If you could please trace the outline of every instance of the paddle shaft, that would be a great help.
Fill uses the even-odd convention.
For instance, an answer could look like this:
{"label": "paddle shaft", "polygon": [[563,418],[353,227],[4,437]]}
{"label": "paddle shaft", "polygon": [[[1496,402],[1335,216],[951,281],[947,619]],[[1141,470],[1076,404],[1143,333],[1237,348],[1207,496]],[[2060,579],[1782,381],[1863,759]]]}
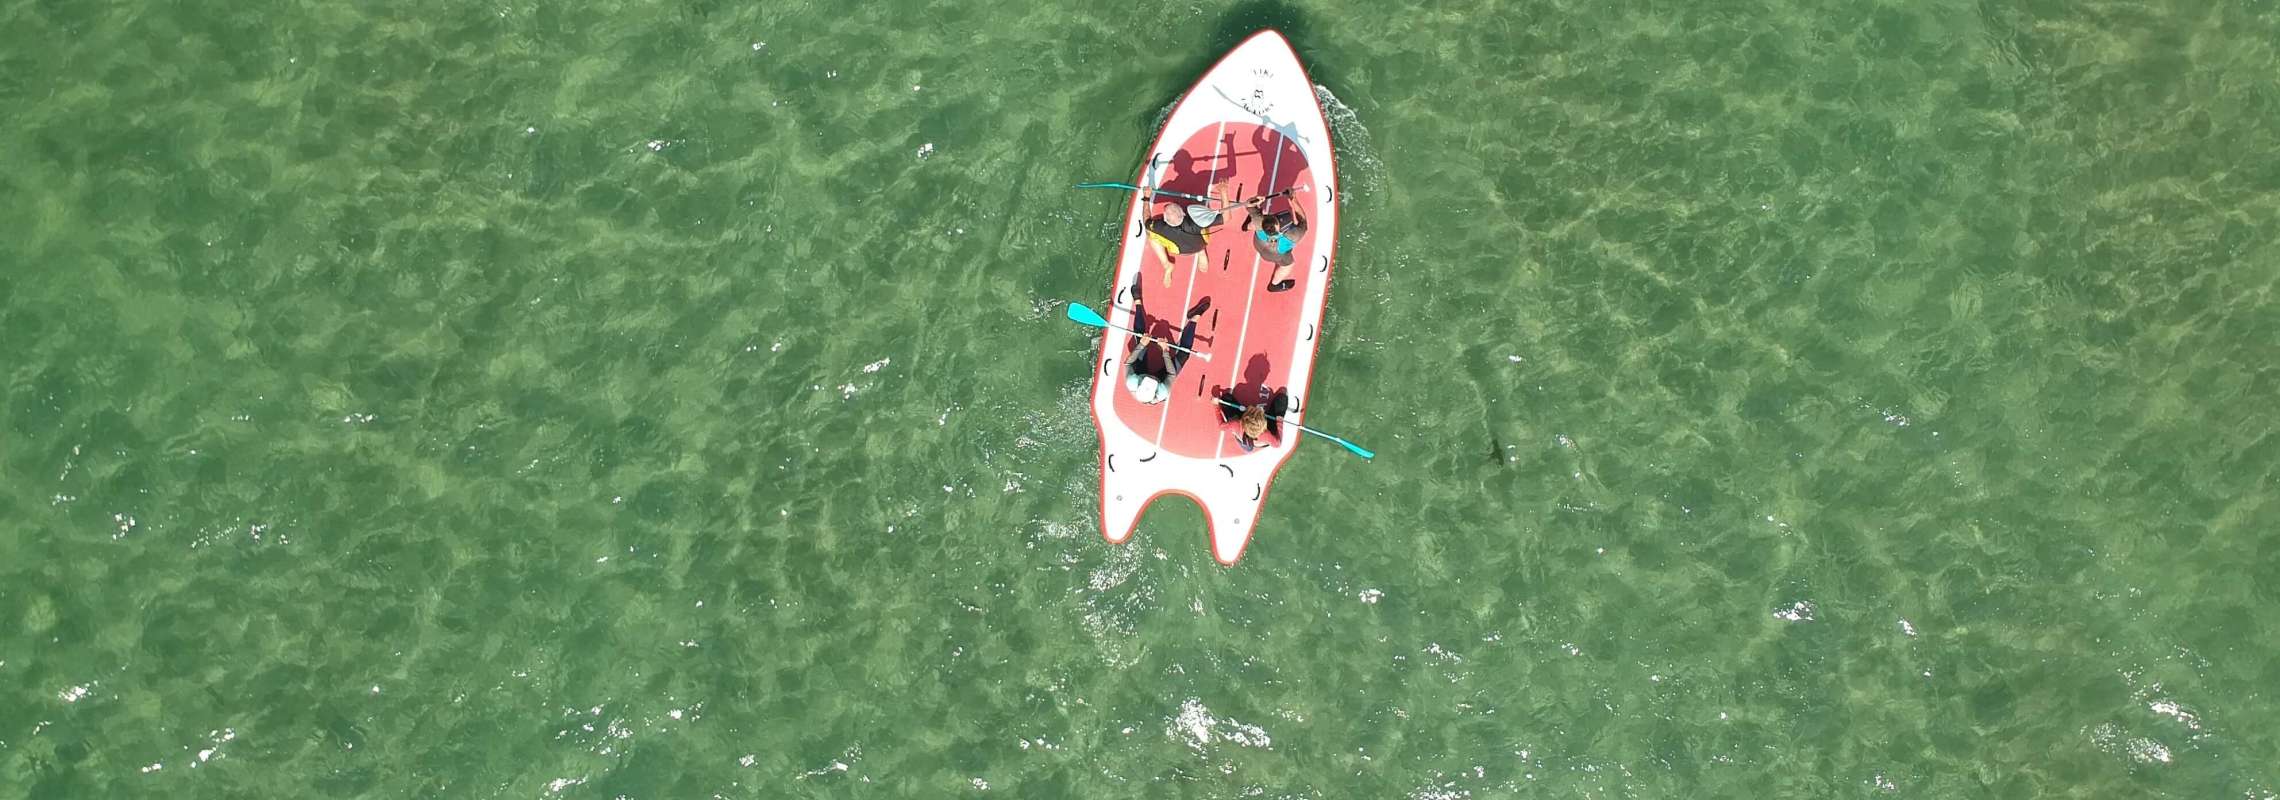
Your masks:
{"label": "paddle shaft", "polygon": [[[1136,319],[1140,317],[1140,310],[1138,306],[1127,306],[1115,303],[1113,301],[1107,304],[1115,310],[1123,311],[1134,316]],[[1213,337],[1200,335],[1195,338],[1202,341],[1209,342],[1214,341]]]}
{"label": "paddle shaft", "polygon": [[[1268,418],[1279,421],[1305,432],[1351,447],[1356,447],[1344,439],[1320,431],[1295,422],[1291,422],[1279,415],[1269,415]],[[1215,399],[1223,405],[1240,410],[1246,407],[1221,397]]]}
{"label": "paddle shaft", "polygon": [[1078,184],[1075,188],[1095,188],[1128,190],[1148,193],[1155,195],[1169,196],[1205,202],[1214,202],[1215,198],[1157,188],[1147,188],[1121,183],[1105,183],[1096,183]]}
{"label": "paddle shaft", "polygon": [[[1301,185],[1292,187],[1269,194],[1244,200],[1219,200],[1215,198],[1204,204],[1205,208],[1214,211],[1222,211],[1234,208],[1247,206],[1251,202],[1261,202],[1263,207],[1263,202],[1285,197],[1310,187]],[[1209,205],[1210,202],[1224,203],[1222,205]],[[1192,194],[1182,196],[1193,198]]]}
{"label": "paddle shaft", "polygon": [[1215,210],[1222,210],[1239,206],[1254,200],[1270,200],[1286,196],[1311,187],[1302,185],[1292,187],[1269,194],[1241,201],[1226,200],[1157,188],[1146,188],[1120,183],[1091,183],[1078,184],[1076,188],[1105,188],[1129,190],[1198,201],[1208,204],[1213,203],[1224,203],[1224,205],[1206,206]]}
{"label": "paddle shaft", "polygon": [[1246,204],[1253,201],[1262,201],[1262,210],[1263,208],[1263,201],[1267,201],[1287,196],[1299,191],[1310,188],[1304,185],[1298,185],[1263,196],[1252,198],[1236,205]]}
{"label": "paddle shaft", "polygon": [[1153,340],[1166,347],[1186,352],[1205,361],[1210,361],[1210,354],[1168,342],[1133,329],[1111,323],[1104,322],[1102,326]]}

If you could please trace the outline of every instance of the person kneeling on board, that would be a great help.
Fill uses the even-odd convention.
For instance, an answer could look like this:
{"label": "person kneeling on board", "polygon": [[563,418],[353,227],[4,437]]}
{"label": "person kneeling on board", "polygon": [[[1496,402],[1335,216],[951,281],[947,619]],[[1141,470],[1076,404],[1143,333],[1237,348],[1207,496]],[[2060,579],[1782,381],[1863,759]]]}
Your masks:
{"label": "person kneeling on board", "polygon": [[1223,220],[1214,214],[1207,224],[1191,215],[1177,203],[1166,206],[1158,215],[1147,220],[1145,227],[1155,247],[1152,248],[1164,270],[1163,286],[1172,286],[1174,264],[1178,256],[1193,254],[1195,267],[1199,272],[1206,267],[1203,252],[1208,242],[1208,234]]}
{"label": "person kneeling on board", "polygon": [[1280,445],[1281,417],[1288,408],[1288,395],[1277,389],[1264,404],[1247,405],[1240,403],[1234,390],[1226,390],[1217,395],[1222,419],[1221,430],[1233,434],[1239,447],[1246,453],[1260,448]]}
{"label": "person kneeling on board", "polygon": [[1266,285],[1269,292],[1288,291],[1296,285],[1291,277],[1296,259],[1295,252],[1296,245],[1307,233],[1307,221],[1294,205],[1290,210],[1266,214],[1267,203],[1276,197],[1272,195],[1252,199],[1245,204],[1249,212],[1243,227],[1250,231],[1256,223],[1252,244],[1261,258],[1277,266]]}
{"label": "person kneeling on board", "polygon": [[[1126,389],[1143,404],[1159,404],[1169,399],[1173,380],[1189,358],[1196,338],[1197,319],[1210,305],[1208,296],[1188,312],[1174,349],[1172,341],[1150,335],[1137,336],[1125,358],[1129,368],[1125,381]],[[1139,288],[1137,282],[1133,289],[1135,305],[1134,320],[1146,320],[1139,296]]]}

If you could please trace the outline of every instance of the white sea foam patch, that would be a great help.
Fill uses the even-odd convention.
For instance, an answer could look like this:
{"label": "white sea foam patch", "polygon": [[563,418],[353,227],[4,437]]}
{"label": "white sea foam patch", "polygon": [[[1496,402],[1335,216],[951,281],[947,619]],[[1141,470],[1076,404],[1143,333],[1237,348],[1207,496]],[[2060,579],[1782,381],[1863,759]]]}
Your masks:
{"label": "white sea foam patch", "polygon": [[851,768],[849,764],[838,760],[834,760],[825,766],[803,772],[797,777],[801,779],[846,772]]}
{"label": "white sea foam patch", "polygon": [[1448,650],[1438,643],[1434,642],[1425,647],[1423,652],[1432,657],[1439,663],[1445,664],[1462,663],[1465,659],[1457,653]]}
{"label": "white sea foam patch", "polygon": [[1138,651],[1133,639],[1135,632],[1126,620],[1112,616],[1111,612],[1100,609],[1093,609],[1084,613],[1080,621],[1080,626],[1093,641],[1099,655],[1108,666],[1119,669],[1129,667],[1138,662]]}
{"label": "white sea foam patch", "polygon": [[2174,762],[2174,754],[2167,746],[2151,738],[2139,736],[2131,736],[2119,726],[2113,723],[2103,723],[2088,731],[2093,743],[2102,751],[2110,754],[2124,756],[2137,764],[2146,765],[2168,764]]}
{"label": "white sea foam patch", "polygon": [[[848,382],[838,387],[842,395],[842,400],[850,400],[857,394],[863,390],[869,388],[868,384],[860,386],[853,382]],[[865,365],[861,368],[861,372],[866,375],[875,374],[886,367],[891,363],[891,356]]]}
{"label": "white sea foam patch", "polygon": [[1038,536],[1042,539],[1072,539],[1081,537],[1090,532],[1089,521],[1032,520],[1038,527]]}
{"label": "white sea foam patch", "polygon": [[[1862,411],[1881,417],[1882,421],[1897,428],[1907,428],[1916,423],[1916,415],[1905,409],[1888,405],[1875,403],[1863,398],[1856,397],[1853,404]],[[1939,436],[1936,431],[1932,436]]]}
{"label": "white sea foam patch", "polygon": [[2130,756],[2139,762],[2148,764],[2173,762],[2173,753],[2164,745],[2150,738],[2138,737],[2130,740],[2127,746]]}
{"label": "white sea foam patch", "polygon": [[1191,697],[1184,701],[1177,715],[1170,719],[1166,731],[1167,735],[1180,740],[1192,750],[1202,752],[1215,741],[1224,741],[1247,747],[1271,748],[1272,739],[1262,728],[1232,719],[1214,717],[1199,699]]}
{"label": "white sea foam patch", "polygon": [[1050,453],[1057,464],[1071,447],[1089,451],[1097,437],[1089,411],[1090,383],[1084,379],[1064,384],[1053,408],[1044,410],[1028,410],[1021,415],[1028,429],[1015,438],[1016,450],[1030,450]]}
{"label": "white sea foam patch", "polygon": [[194,769],[207,762],[225,756],[221,751],[222,745],[235,739],[237,735],[234,728],[212,729],[206,736],[208,746],[196,752],[196,761],[190,765]]}
{"label": "white sea foam patch", "polygon": [[1141,563],[1137,557],[1137,548],[1126,546],[1119,546],[1109,550],[1110,555],[1105,563],[1090,574],[1088,582],[1090,590],[1094,592],[1103,592],[1113,589],[1127,581],[1137,570]]}
{"label": "white sea foam patch", "polygon": [[850,772],[853,767],[850,762],[858,762],[863,753],[860,743],[850,746],[841,756],[820,767],[804,771],[794,778],[800,780]]}
{"label": "white sea foam patch", "polygon": [[1816,609],[1810,600],[1799,600],[1785,608],[1778,609],[1773,612],[1774,617],[1792,622],[1807,622],[1816,620]]}
{"label": "white sea foam patch", "polygon": [[1143,562],[1140,547],[1128,545],[1106,547],[1107,561],[1087,574],[1085,586],[1072,588],[1081,598],[1080,626],[1093,641],[1097,652],[1105,663],[1116,668],[1128,667],[1137,662],[1142,652],[1138,642],[1139,621],[1157,606],[1158,592],[1154,582],[1138,572]]}
{"label": "white sea foam patch", "polygon": [[559,778],[549,782],[546,787],[549,794],[559,794],[565,789],[584,784],[588,779],[582,776],[577,778]]}
{"label": "white sea foam patch", "polygon": [[2174,701],[2165,699],[2157,699],[2148,703],[2149,710],[2157,714],[2170,717],[2181,723],[2191,730],[2201,730],[2201,723],[2199,717],[2193,712],[2183,707]]}

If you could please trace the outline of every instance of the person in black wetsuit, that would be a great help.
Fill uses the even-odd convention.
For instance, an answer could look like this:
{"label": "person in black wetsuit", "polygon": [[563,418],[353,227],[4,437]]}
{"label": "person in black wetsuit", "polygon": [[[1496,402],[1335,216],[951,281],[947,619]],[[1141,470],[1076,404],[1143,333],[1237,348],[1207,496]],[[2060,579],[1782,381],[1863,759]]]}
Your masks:
{"label": "person in black wetsuit", "polygon": [[1229,388],[1218,395],[1222,430],[1234,436],[1237,444],[1246,453],[1262,447],[1273,447],[1281,444],[1282,416],[1288,409],[1289,399],[1285,391],[1279,389],[1272,392],[1263,403],[1246,405],[1241,402],[1237,392]]}
{"label": "person in black wetsuit", "polygon": [[[1125,358],[1128,370],[1125,380],[1126,389],[1143,404],[1157,404],[1169,399],[1172,383],[1191,355],[1187,350],[1170,348],[1172,341],[1150,335],[1142,335],[1135,338]],[[1192,349],[1196,336],[1198,317],[1208,309],[1210,304],[1208,296],[1189,310],[1176,343],[1179,348]],[[1134,287],[1135,320],[1146,320],[1137,282]]]}

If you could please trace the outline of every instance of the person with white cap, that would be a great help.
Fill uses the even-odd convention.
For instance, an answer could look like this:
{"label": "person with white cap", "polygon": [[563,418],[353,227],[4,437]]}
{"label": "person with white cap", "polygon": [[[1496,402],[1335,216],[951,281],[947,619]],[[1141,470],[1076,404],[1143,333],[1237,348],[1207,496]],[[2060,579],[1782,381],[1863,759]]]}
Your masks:
{"label": "person with white cap", "polygon": [[[1208,297],[1189,310],[1177,342],[1146,334],[1136,337],[1125,359],[1128,369],[1124,384],[1134,398],[1145,404],[1157,404],[1169,400],[1172,383],[1188,359],[1196,337],[1197,319],[1211,305]],[[1140,304],[1138,283],[1133,289],[1136,320],[1145,320],[1146,316]]]}

